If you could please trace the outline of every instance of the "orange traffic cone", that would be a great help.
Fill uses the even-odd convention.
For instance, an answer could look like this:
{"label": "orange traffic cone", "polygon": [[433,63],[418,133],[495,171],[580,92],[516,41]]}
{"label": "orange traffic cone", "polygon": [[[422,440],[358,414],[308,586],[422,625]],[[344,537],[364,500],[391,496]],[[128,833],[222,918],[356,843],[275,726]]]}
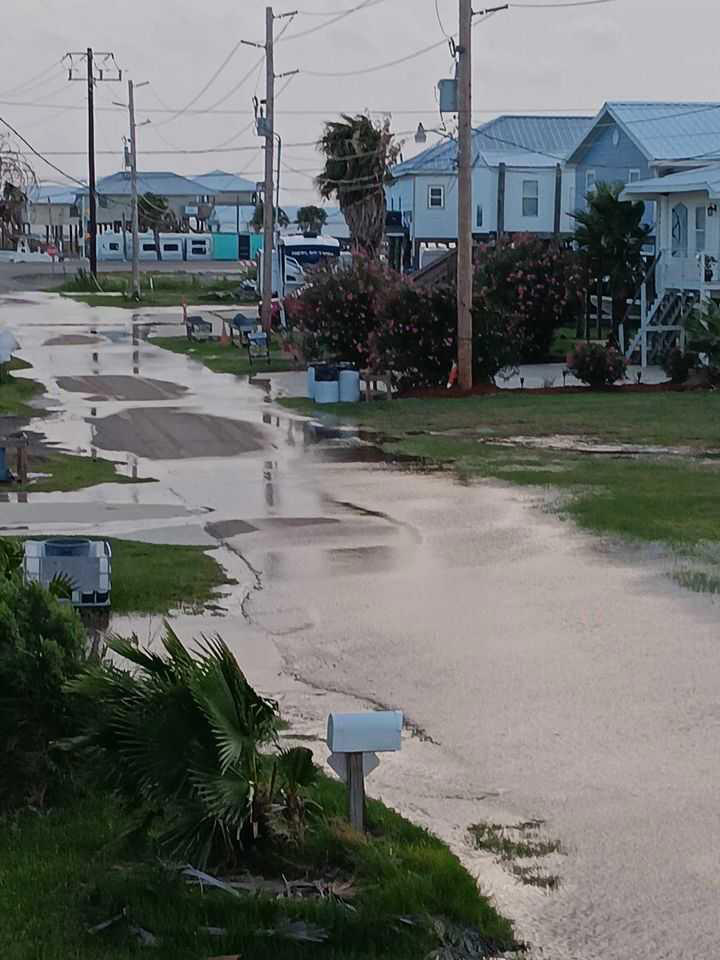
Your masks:
{"label": "orange traffic cone", "polygon": [[458,369],[457,362],[453,362],[449,375],[447,383],[446,388],[449,389],[457,382],[458,374]]}

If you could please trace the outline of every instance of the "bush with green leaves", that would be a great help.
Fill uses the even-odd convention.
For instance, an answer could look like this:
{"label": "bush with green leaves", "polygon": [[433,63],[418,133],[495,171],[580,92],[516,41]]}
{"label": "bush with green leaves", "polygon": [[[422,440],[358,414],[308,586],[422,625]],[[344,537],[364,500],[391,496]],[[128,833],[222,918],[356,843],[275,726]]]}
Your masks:
{"label": "bush with green leaves", "polygon": [[70,702],[64,691],[64,684],[76,675],[83,665],[85,656],[85,633],[80,619],[69,605],[60,603],[51,593],[35,583],[23,583],[20,570],[22,548],[12,541],[4,540],[0,542],[0,768],[0,812],[15,809],[26,804],[40,807],[53,798],[69,776],[69,768],[65,758],[53,749],[54,742],[73,733],[73,716]]}
{"label": "bush with green leaves", "polygon": [[686,382],[689,378],[691,372],[696,366],[698,362],[698,357],[696,353],[692,351],[683,351],[680,347],[674,346],[666,353],[662,359],[662,368],[673,384],[681,384]]}
{"label": "bush with green leaves", "polygon": [[[154,824],[156,840],[165,855],[200,866],[233,866],[258,838],[279,831],[292,834],[302,829],[305,787],[312,785],[316,772],[310,751],[303,748],[281,750],[278,745],[278,704],[258,694],[248,682],[231,651],[220,637],[200,639],[196,653],[190,653],[167,624],[162,642],[164,654],[141,648],[136,638],[111,637],[107,644],[115,659],[89,665],[67,688],[76,698],[93,709],[79,711],[85,720],[80,735],[65,745],[82,754],[104,782],[122,798],[140,830]],[[131,664],[131,671],[117,664],[118,658]]]}
{"label": "bush with green leaves", "polygon": [[703,366],[715,371],[720,370],[720,305],[715,301],[708,299],[692,310],[686,322],[686,337],[688,350],[698,355],[698,365]]}
{"label": "bush with green leaves", "polygon": [[574,326],[582,304],[584,283],[580,259],[574,251],[534,235],[520,235],[483,246],[478,253],[474,273],[474,303],[477,308],[512,318],[513,333],[523,360],[543,360],[547,357],[555,331],[562,326]]}
{"label": "bush with green leaves", "polygon": [[580,343],[576,348],[567,358],[567,367],[577,379],[593,387],[608,387],[624,377],[626,369],[626,362],[622,353],[613,347],[599,344],[587,343]]}

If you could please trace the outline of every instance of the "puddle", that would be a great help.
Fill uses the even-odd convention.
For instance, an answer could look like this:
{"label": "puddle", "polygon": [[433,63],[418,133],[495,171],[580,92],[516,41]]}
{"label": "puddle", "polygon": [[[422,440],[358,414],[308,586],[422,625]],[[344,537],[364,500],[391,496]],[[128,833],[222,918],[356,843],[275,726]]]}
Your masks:
{"label": "puddle", "polygon": [[720,451],[705,451],[690,447],[675,447],[656,445],[640,445],[627,443],[610,443],[579,436],[557,435],[541,437],[519,435],[505,438],[479,441],[494,446],[522,447],[565,452],[584,453],[615,456],[619,455],[632,456],[673,456],[690,457],[707,456],[720,456]]}

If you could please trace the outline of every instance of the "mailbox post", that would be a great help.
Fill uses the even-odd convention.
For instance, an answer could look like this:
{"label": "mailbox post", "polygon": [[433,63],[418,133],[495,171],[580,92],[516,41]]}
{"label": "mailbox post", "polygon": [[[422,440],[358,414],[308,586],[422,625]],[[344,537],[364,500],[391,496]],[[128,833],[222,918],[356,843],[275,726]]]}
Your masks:
{"label": "mailbox post", "polygon": [[331,753],[329,764],[348,783],[348,797],[349,819],[352,826],[362,833],[365,828],[365,790],[364,779],[378,764],[376,752],[390,752],[400,750],[403,715],[401,711],[376,711],[359,714],[341,714],[331,713],[328,718],[327,743]]}

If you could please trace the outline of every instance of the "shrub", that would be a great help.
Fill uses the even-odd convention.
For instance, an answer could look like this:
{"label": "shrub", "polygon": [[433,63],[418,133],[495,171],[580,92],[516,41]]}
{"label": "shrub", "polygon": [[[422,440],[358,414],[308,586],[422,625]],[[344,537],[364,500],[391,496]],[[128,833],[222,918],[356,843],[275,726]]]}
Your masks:
{"label": "shrub", "polygon": [[526,235],[503,239],[481,248],[475,270],[475,304],[512,316],[515,335],[522,350],[522,358],[526,360],[543,360],[548,355],[555,330],[561,326],[574,326],[583,295],[583,275],[579,258],[575,252],[533,235]]}
{"label": "shrub", "polygon": [[370,362],[376,369],[393,370],[396,385],[400,391],[445,385],[456,357],[457,316],[454,290],[445,286],[427,290],[404,281],[393,286],[383,303],[381,322],[371,337]]}
{"label": "shrub", "polygon": [[84,658],[85,636],[81,622],[71,607],[61,604],[37,583],[26,584],[16,574],[0,577],[0,767],[0,811],[14,809],[28,803],[41,807],[67,777],[68,769],[65,759],[51,749],[54,741],[71,733],[73,721],[70,702],[64,692],[64,684],[79,671]]}
{"label": "shrub", "polygon": [[579,344],[573,352],[568,355],[567,362],[568,369],[581,381],[593,387],[610,386],[625,375],[626,363],[624,356],[615,348],[597,344]]}
{"label": "shrub", "polygon": [[199,865],[236,863],[242,850],[260,835],[270,831],[274,812],[281,806],[286,830],[297,829],[303,810],[301,791],[316,776],[310,752],[302,748],[270,754],[267,747],[276,743],[279,716],[276,703],[259,695],[249,684],[228,647],[219,637],[202,640],[193,656],[170,629],[166,626],[163,656],[140,647],[136,639],[111,638],[107,643],[112,652],[132,664],[132,673],[109,662],[91,664],[68,688],[93,710],[83,712],[83,735],[67,745],[85,753],[103,780],[121,796],[140,829],[157,822],[159,846],[167,855]]}
{"label": "shrub", "polygon": [[697,366],[698,359],[697,354],[691,351],[683,351],[678,347],[672,347],[665,355],[662,360],[662,368],[673,384],[680,384],[685,383],[688,379],[691,371]]}
{"label": "shrub", "polygon": [[475,381],[481,383],[493,383],[496,375],[503,369],[515,366],[521,359],[523,339],[522,331],[518,330],[515,320],[506,313],[476,299],[473,309],[473,360]]}
{"label": "shrub", "polygon": [[379,323],[383,303],[391,288],[400,282],[400,277],[378,262],[356,254],[350,266],[334,269],[327,267],[312,273],[306,287],[296,296],[289,299],[287,304],[288,320],[297,331],[302,352],[307,361],[323,359],[352,362],[361,368],[368,366],[371,338]]}

